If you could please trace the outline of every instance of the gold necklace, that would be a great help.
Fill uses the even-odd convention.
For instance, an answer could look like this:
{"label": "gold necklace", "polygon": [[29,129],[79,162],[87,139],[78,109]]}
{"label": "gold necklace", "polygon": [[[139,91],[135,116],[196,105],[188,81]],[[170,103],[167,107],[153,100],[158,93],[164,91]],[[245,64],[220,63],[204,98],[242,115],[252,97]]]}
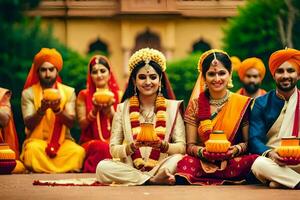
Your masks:
{"label": "gold necklace", "polygon": [[227,89],[226,94],[226,95],[220,99],[212,99],[210,95],[209,98],[209,104],[214,106],[221,107],[224,103],[228,101],[229,95],[230,93]]}
{"label": "gold necklace", "polygon": [[154,117],[155,113],[154,111],[154,107],[150,109],[149,110],[148,112],[145,108],[144,109],[141,105],[140,112],[141,116],[144,118],[145,122],[153,122]]}

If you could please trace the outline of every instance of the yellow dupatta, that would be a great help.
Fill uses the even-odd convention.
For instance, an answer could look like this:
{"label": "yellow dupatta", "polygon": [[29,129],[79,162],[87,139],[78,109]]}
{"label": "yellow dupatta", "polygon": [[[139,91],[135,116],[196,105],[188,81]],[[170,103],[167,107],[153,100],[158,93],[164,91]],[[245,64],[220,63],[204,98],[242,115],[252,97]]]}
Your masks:
{"label": "yellow dupatta", "polygon": [[[49,130],[50,135],[47,136],[48,142],[51,140],[54,127],[55,117],[56,117],[54,113],[51,109],[47,109],[47,110],[41,121],[37,127],[32,131],[30,138],[44,139],[43,130],[47,130],[47,133]],[[63,110],[68,98],[71,97],[73,91],[74,90],[59,83],[57,83],[57,88],[59,91],[61,97],[60,104],[60,109]],[[34,100],[34,104],[36,111],[41,105],[41,101],[43,97],[43,92],[42,88],[39,83],[34,85],[33,86]],[[60,137],[58,141],[60,145],[65,139],[66,128],[68,128],[64,125],[62,125],[62,127]]]}
{"label": "yellow dupatta", "polygon": [[223,130],[227,137],[229,141],[232,141],[240,125],[242,119],[245,113],[250,102],[250,98],[233,93],[231,93],[227,103],[226,103],[222,109],[212,121],[213,130]]}

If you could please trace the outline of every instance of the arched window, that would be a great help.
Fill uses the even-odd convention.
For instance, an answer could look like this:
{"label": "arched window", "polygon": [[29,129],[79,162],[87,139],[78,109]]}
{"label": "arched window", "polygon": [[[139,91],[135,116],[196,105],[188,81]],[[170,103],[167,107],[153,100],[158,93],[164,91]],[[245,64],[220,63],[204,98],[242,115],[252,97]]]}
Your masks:
{"label": "arched window", "polygon": [[193,46],[193,51],[191,52],[196,52],[201,51],[199,52],[204,52],[211,49],[211,45],[202,39],[200,39],[200,40],[194,43]]}
{"label": "arched window", "polygon": [[156,34],[152,32],[147,28],[146,31],[140,34],[136,37],[135,46],[132,53],[133,53],[138,50],[142,48],[143,48],[147,47],[156,49],[161,51],[161,44],[160,37]]}
{"label": "arched window", "polygon": [[99,52],[104,55],[108,56],[109,54],[107,44],[99,39],[98,37],[97,40],[93,42],[89,45],[89,49],[88,53],[97,52]]}

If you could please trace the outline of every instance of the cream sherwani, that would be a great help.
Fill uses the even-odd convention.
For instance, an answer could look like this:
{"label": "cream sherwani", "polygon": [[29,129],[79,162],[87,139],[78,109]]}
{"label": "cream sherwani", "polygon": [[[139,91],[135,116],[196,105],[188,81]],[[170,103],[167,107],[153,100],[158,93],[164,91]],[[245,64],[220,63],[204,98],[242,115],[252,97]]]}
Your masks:
{"label": "cream sherwani", "polygon": [[[103,183],[129,185],[142,185],[153,176],[161,170],[168,169],[173,174],[175,173],[178,161],[181,160],[185,152],[186,146],[184,122],[179,111],[181,101],[167,100],[167,111],[166,132],[165,141],[171,141],[167,153],[161,153],[158,164],[149,172],[143,172],[135,168],[134,167],[131,157],[126,154],[126,144],[129,144],[133,142],[133,138],[131,130],[131,125],[129,115],[129,101],[127,100],[123,103],[118,105],[116,113],[115,113],[112,125],[112,133],[110,143],[110,149],[113,159],[114,160],[104,160],[99,163],[96,170],[96,174],[97,180]],[[151,147],[141,147],[140,149],[142,157],[146,162],[151,151]],[[141,123],[144,119],[140,116]],[[155,121],[155,116],[153,120]]]}

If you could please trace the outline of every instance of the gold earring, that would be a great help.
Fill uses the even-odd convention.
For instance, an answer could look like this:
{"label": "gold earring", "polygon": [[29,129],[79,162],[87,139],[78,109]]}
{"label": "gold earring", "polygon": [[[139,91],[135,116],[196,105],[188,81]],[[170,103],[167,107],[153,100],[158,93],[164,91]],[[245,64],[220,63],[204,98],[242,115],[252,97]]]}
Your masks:
{"label": "gold earring", "polygon": [[227,84],[227,88],[229,88],[229,89],[234,87],[232,79],[232,77],[230,77],[228,83]]}
{"label": "gold earring", "polygon": [[158,94],[159,96],[163,96],[161,90],[161,85],[160,83]]}
{"label": "gold earring", "polygon": [[137,96],[137,88],[135,84],[134,87],[134,95]]}

